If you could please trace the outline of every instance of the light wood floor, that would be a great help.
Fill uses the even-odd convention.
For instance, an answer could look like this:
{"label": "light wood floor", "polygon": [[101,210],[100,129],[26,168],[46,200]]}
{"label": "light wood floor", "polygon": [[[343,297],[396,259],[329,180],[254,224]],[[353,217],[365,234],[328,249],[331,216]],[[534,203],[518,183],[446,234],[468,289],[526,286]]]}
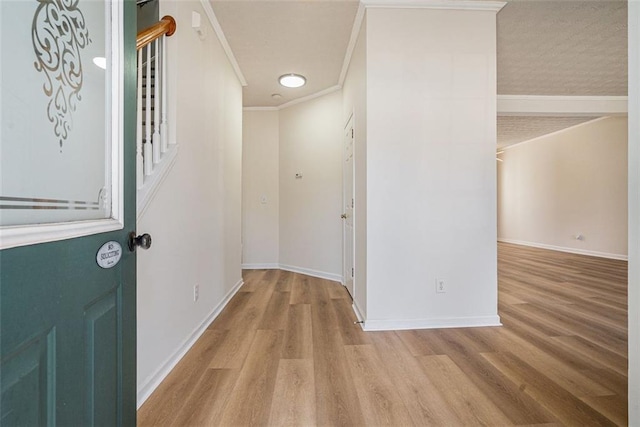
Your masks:
{"label": "light wood floor", "polygon": [[344,288],[337,283],[287,272],[258,270],[245,272],[245,284],[190,351],[138,412],[138,425],[208,426],[281,425],[300,426],[323,425],[367,426],[556,425],[627,425],[627,323],[626,262],[499,244],[499,311],[504,327],[363,333],[354,322],[350,299]]}

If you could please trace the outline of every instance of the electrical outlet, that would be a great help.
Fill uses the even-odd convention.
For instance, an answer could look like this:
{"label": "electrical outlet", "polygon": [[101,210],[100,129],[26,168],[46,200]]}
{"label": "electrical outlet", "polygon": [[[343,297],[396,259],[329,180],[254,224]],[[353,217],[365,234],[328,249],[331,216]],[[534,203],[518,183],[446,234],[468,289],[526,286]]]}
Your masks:
{"label": "electrical outlet", "polygon": [[445,280],[441,278],[436,278],[436,293],[445,293],[446,291],[446,287]]}
{"label": "electrical outlet", "polygon": [[195,284],[193,288],[193,298],[194,302],[197,302],[199,298],[199,285],[197,284]]}

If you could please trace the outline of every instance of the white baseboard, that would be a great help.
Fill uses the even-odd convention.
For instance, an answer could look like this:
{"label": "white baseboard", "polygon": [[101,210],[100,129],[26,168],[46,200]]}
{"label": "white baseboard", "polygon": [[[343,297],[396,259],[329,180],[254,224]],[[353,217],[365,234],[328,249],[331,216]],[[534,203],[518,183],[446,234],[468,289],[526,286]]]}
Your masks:
{"label": "white baseboard", "polygon": [[281,264],[279,264],[279,268],[283,270],[302,274],[314,277],[325,279],[342,283],[342,276],[338,274],[331,273],[325,272],[299,267]]}
{"label": "white baseboard", "polygon": [[500,318],[497,314],[496,316],[469,317],[453,318],[416,319],[408,320],[366,320],[362,325],[364,331],[379,331],[400,330],[423,329],[456,328],[502,326]]}
{"label": "white baseboard", "polygon": [[189,336],[158,370],[146,381],[138,388],[137,397],[137,409],[139,409],[142,405],[190,349],[205,331],[212,321],[217,317],[243,284],[243,280],[241,278],[226,295],[224,298]]}
{"label": "white baseboard", "polygon": [[280,267],[278,263],[248,263],[246,264],[242,264],[242,269],[252,270],[261,269],[279,269]]}
{"label": "white baseboard", "polygon": [[557,251],[582,255],[627,261],[629,256],[620,254],[614,254],[603,252],[564,247],[557,246],[534,242],[530,242],[511,239],[506,239],[498,238],[498,242],[513,244]]}
{"label": "white baseboard", "polygon": [[343,284],[343,277],[337,274],[330,273],[299,267],[275,263],[248,263],[246,264],[242,264],[242,269],[252,270],[259,269],[278,269],[302,274],[314,277],[335,281]]}
{"label": "white baseboard", "polygon": [[363,323],[360,323],[361,328],[364,328],[364,317],[356,301],[354,300],[353,299],[352,308],[353,310],[358,321]]}

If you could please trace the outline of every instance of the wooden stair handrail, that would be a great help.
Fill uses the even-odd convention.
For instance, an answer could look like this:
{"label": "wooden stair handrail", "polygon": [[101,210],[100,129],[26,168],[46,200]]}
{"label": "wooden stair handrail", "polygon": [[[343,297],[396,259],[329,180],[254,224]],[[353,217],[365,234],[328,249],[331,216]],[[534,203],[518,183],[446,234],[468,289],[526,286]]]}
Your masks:
{"label": "wooden stair handrail", "polygon": [[149,44],[163,35],[172,36],[176,30],[176,23],[173,17],[166,15],[159,22],[143,30],[137,34],[137,41],[136,46],[138,50]]}

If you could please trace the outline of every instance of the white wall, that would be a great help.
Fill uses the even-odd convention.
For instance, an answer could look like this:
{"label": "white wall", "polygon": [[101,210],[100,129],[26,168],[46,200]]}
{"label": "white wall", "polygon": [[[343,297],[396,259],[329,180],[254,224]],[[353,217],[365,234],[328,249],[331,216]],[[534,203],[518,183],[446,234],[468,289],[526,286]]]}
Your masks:
{"label": "white wall", "polygon": [[355,202],[354,215],[354,241],[355,253],[354,266],[355,270],[353,299],[360,316],[365,319],[367,315],[367,267],[367,221],[367,201],[366,197],[367,183],[366,157],[367,153],[367,116],[366,93],[367,89],[366,62],[366,17],[362,23],[343,86],[343,120],[344,124],[353,114],[354,138],[354,198]]}
{"label": "white wall", "polygon": [[[627,119],[623,117],[611,117],[596,120],[527,142],[506,148],[501,157],[504,161],[498,164],[498,238],[505,241],[582,253],[625,259],[627,252],[627,168]],[[583,240],[575,239],[582,234]]]}
{"label": "white wall", "polygon": [[[240,243],[241,199],[242,89],[211,27],[207,29],[208,36],[203,42],[191,28],[191,12],[196,11],[202,14],[204,26],[209,25],[199,1],[173,1],[161,3],[161,15],[170,14],[177,20],[177,32],[168,42],[171,65],[170,98],[178,117],[173,125],[174,137],[179,146],[176,163],[138,223],[138,232],[152,234],[153,244],[150,250],[138,253],[137,353],[138,361],[138,403],[144,400],[210,320],[215,311],[241,282],[241,254]],[[193,287],[197,283],[200,287],[199,302],[193,302]]]}
{"label": "white wall", "polygon": [[[496,177],[495,167],[496,117],[496,12],[416,9],[374,9],[367,9],[367,316],[364,328],[371,329],[487,325],[499,324],[497,310]],[[436,278],[446,279],[447,293],[436,293]]]}
{"label": "white wall", "polygon": [[629,326],[628,332],[629,352],[629,374],[628,378],[629,396],[629,426],[640,426],[640,196],[640,66],[640,1],[633,0],[628,2],[628,12],[629,86],[629,143],[628,147],[629,159],[628,199],[629,203],[629,253],[628,312]]}
{"label": "white wall", "polygon": [[243,268],[277,267],[279,260],[279,111],[244,111],[243,116],[243,179],[242,183],[243,193],[242,213],[243,223]]}
{"label": "white wall", "polygon": [[[340,217],[342,209],[342,133],[343,125],[341,92],[336,92],[280,110],[279,132],[280,142],[279,151],[280,187],[279,261],[282,268],[339,280],[342,275],[342,221]],[[302,174],[302,179],[295,179],[296,172]]]}

